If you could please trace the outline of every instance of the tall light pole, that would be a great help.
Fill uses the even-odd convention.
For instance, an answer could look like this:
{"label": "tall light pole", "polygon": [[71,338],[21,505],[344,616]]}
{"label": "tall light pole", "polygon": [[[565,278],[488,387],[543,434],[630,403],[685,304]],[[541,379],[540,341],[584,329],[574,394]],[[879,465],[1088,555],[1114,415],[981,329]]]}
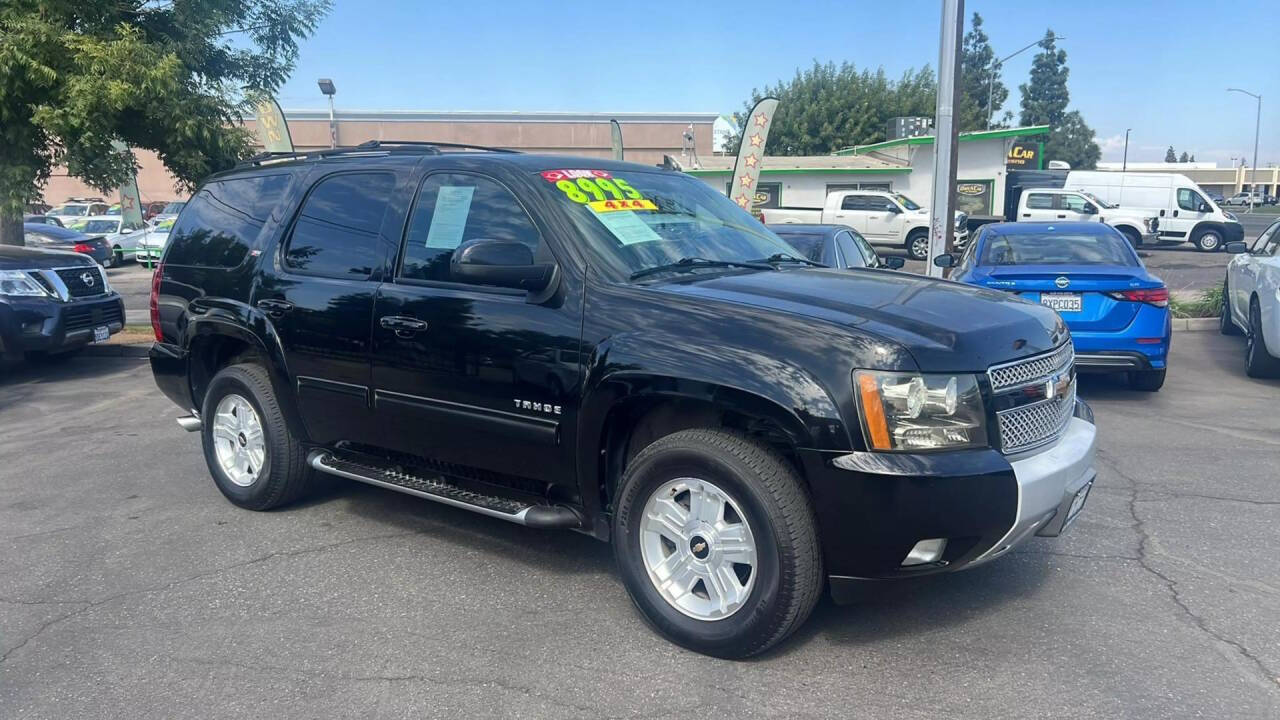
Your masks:
{"label": "tall light pole", "polygon": [[[989,81],[988,114],[986,125],[986,129],[991,130],[992,117],[994,112],[993,103],[993,92],[995,76],[1000,67],[1008,60],[1043,42],[1043,38],[1027,45],[1015,52],[999,60],[994,61],[992,65]],[[1065,36],[1055,36],[1055,42],[1061,40],[1066,39]]]}
{"label": "tall light pole", "polygon": [[934,259],[954,250],[955,204],[958,127],[955,121],[955,113],[959,97],[959,79],[964,10],[964,0],[942,0],[942,9],[935,124],[935,151],[929,238],[929,249],[926,255],[926,273],[931,277],[941,277],[943,268],[932,263]]}
{"label": "tall light pole", "polygon": [[1124,152],[1122,164],[1122,172],[1125,172],[1127,169],[1127,150],[1129,142],[1129,135],[1132,129],[1126,129],[1125,137]]}
{"label": "tall light pole", "polygon": [[328,98],[329,110],[329,117],[331,148],[337,148],[337,130],[334,112],[334,96],[336,93],[336,88],[332,80],[328,78],[321,78],[317,81],[320,90]]}
{"label": "tall light pole", "polygon": [[1255,125],[1255,138],[1252,169],[1252,178],[1250,184],[1250,197],[1249,213],[1253,211],[1257,180],[1258,148],[1258,143],[1260,124],[1261,95],[1250,92],[1246,90],[1235,88],[1228,88],[1227,92],[1239,92],[1255,98],[1257,105]]}

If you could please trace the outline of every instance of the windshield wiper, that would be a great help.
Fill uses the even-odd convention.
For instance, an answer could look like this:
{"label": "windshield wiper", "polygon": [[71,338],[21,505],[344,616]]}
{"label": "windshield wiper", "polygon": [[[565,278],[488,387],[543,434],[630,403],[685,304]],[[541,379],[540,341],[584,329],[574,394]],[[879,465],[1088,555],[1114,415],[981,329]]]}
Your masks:
{"label": "windshield wiper", "polygon": [[806,258],[799,257],[786,253],[776,253],[757,262],[770,263],[793,262],[819,267],[827,267],[826,265]]}
{"label": "windshield wiper", "polygon": [[643,269],[633,272],[628,278],[633,280],[661,272],[681,272],[700,267],[737,267],[761,270],[776,270],[776,268],[766,262],[746,261],[735,261],[715,260],[697,257],[685,257],[675,262]]}

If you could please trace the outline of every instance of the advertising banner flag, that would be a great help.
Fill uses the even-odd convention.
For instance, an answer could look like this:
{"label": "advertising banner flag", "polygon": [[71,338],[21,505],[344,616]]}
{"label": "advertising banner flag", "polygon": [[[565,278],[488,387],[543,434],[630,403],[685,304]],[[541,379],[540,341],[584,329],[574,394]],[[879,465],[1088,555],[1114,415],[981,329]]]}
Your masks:
{"label": "advertising banner flag", "polygon": [[611,119],[611,141],[612,145],[613,159],[619,161],[623,161],[624,157],[624,152],[622,134],[620,125],[616,119]]}
{"label": "advertising banner flag", "polygon": [[[143,223],[143,209],[135,174],[131,173],[129,178],[119,189],[119,199],[122,224],[128,226],[141,227]],[[113,148],[119,153],[129,153],[127,146],[122,142],[113,140]]]}
{"label": "advertising banner flag", "polygon": [[745,210],[750,211],[759,178],[769,131],[778,102],[777,98],[767,97],[757,102],[743,125],[739,152],[730,181],[729,196],[733,201]]}
{"label": "advertising banner flag", "polygon": [[294,148],[285,118],[277,102],[272,96],[264,94],[255,94],[250,97],[250,101],[254,109],[258,137],[267,152],[276,153],[294,153]]}

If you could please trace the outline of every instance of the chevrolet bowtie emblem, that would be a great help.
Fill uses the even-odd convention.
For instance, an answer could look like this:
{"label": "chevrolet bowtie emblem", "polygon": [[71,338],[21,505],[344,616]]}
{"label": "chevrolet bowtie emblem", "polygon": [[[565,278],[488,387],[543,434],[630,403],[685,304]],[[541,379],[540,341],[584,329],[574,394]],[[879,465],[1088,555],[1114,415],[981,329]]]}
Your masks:
{"label": "chevrolet bowtie emblem", "polygon": [[700,553],[704,552],[707,547],[705,542],[697,542],[692,547],[692,551],[695,553]]}

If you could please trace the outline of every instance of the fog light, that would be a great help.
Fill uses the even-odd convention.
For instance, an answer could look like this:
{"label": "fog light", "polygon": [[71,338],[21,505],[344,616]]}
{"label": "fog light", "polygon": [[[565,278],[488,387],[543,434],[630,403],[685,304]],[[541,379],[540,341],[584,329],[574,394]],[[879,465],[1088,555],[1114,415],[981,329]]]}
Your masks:
{"label": "fog light", "polygon": [[945,538],[924,539],[916,543],[901,564],[905,567],[935,563],[940,560],[945,549],[947,541]]}

